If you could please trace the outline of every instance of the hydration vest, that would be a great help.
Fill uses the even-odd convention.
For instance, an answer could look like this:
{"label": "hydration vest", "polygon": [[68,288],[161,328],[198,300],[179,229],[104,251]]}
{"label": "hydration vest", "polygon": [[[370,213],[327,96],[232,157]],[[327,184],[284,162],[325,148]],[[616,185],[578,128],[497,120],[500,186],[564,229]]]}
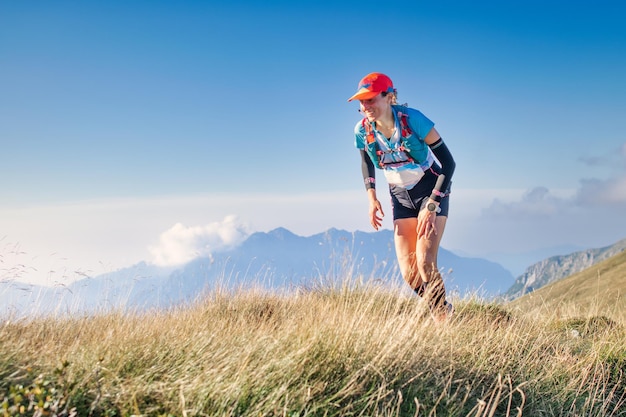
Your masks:
{"label": "hydration vest", "polygon": [[401,132],[400,146],[392,150],[386,151],[381,150],[375,136],[371,122],[364,118],[361,123],[365,131],[365,149],[375,166],[383,170],[386,164],[383,161],[384,154],[400,151],[405,152],[408,158],[408,162],[413,162],[419,164],[423,163],[427,158],[428,151],[425,143],[416,136],[410,126],[406,106],[393,105],[392,108],[400,120]]}

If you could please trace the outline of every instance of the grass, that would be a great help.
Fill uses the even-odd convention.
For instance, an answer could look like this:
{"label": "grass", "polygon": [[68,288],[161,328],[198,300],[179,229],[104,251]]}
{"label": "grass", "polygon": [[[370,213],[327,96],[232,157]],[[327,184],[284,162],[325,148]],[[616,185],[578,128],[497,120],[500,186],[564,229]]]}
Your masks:
{"label": "grass", "polygon": [[231,292],[219,290],[198,299],[197,303],[173,310],[136,313],[109,312],[83,317],[53,317],[0,322],[0,397],[3,416],[291,416],[626,416],[626,337],[623,318],[564,314],[564,309],[523,314],[504,305],[473,299],[455,300],[456,315],[444,325],[432,322],[423,303],[411,294],[373,284],[346,284],[317,286],[286,295],[252,289]]}

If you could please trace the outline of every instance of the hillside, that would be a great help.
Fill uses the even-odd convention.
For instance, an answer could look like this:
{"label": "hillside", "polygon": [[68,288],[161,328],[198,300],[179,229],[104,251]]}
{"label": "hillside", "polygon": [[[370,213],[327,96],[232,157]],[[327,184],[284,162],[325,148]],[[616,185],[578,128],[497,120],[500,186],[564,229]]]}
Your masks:
{"label": "hillside", "polygon": [[183,308],[132,314],[112,313],[0,322],[0,398],[5,416],[208,416],[239,417],[245,416],[334,417],[357,416],[399,417],[436,416],[563,417],[568,416],[625,417],[626,334],[622,325],[608,321],[598,321],[597,325],[573,337],[580,318],[566,318],[551,311],[526,317],[493,304],[459,301],[455,316],[446,323],[434,323],[420,299],[375,285],[359,286],[347,281],[338,287],[320,287],[288,296],[278,296],[249,288],[233,294],[217,292]]}
{"label": "hillside", "polygon": [[603,315],[617,319],[624,319],[626,315],[626,250],[582,271],[548,285],[508,303],[508,306],[525,311],[568,309],[578,310],[584,314]]}
{"label": "hillside", "polygon": [[512,300],[554,282],[584,270],[589,267],[626,250],[626,239],[609,246],[579,251],[570,254],[551,257],[536,263],[527,268],[525,272],[515,280],[515,283],[505,292],[503,297],[507,300]]}

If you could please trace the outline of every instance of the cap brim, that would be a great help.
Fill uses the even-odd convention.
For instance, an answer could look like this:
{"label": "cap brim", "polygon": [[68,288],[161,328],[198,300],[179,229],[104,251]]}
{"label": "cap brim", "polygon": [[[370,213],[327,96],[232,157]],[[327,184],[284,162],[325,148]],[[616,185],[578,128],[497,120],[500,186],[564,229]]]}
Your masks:
{"label": "cap brim", "polygon": [[360,89],[357,93],[348,99],[349,102],[355,100],[367,100],[372,98],[378,95],[380,93],[371,91],[368,89]]}

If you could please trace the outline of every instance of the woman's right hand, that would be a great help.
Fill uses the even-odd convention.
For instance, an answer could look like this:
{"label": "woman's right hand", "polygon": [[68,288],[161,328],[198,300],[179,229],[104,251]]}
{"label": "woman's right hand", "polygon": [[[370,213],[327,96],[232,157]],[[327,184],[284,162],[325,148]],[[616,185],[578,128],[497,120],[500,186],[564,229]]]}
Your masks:
{"label": "woman's right hand", "polygon": [[373,199],[375,200],[370,200],[369,208],[369,212],[370,222],[373,228],[377,231],[382,225],[382,221],[384,214],[380,201],[377,199]]}

